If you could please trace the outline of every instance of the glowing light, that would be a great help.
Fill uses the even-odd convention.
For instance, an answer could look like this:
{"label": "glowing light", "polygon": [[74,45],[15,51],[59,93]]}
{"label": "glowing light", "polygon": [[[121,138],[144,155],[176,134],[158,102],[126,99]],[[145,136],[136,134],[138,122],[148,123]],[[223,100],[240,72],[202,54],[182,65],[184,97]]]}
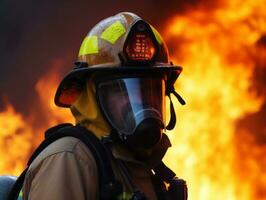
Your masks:
{"label": "glowing light", "polygon": [[152,59],[154,55],[155,51],[155,48],[153,43],[151,39],[147,33],[136,33],[132,35],[132,36],[129,40],[126,47],[126,52],[130,60],[141,61],[147,61]]}

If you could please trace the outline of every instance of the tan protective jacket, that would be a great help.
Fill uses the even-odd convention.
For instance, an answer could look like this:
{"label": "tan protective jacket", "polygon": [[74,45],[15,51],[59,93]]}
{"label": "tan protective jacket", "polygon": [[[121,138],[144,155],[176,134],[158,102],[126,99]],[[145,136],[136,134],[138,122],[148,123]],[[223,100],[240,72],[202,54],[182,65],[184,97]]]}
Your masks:
{"label": "tan protective jacket", "polygon": [[[25,179],[23,187],[23,199],[26,200],[99,200],[98,176],[98,172],[95,159],[89,149],[78,139],[71,137],[65,137],[56,141],[47,147],[33,162],[30,166]],[[144,193],[148,200],[157,200],[151,181],[149,168],[144,164],[133,159],[133,157],[124,148],[116,147],[112,149],[114,157],[124,160],[137,187]],[[128,195],[132,190],[127,180],[121,171],[114,164],[113,168],[115,175],[123,184],[123,198],[128,200]]]}

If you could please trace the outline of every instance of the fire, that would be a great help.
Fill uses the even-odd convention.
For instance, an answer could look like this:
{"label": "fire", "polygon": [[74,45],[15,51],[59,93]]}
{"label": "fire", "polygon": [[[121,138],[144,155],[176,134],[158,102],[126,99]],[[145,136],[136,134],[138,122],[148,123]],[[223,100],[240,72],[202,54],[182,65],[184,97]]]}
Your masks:
{"label": "fire", "polygon": [[0,128],[1,132],[0,139],[0,145],[1,155],[0,170],[1,174],[20,174],[23,170],[25,166],[28,154],[31,150],[32,146],[31,145],[31,140],[33,136],[31,127],[25,123],[23,116],[15,111],[11,104],[7,104],[4,110],[0,114]]}
{"label": "fire", "polygon": [[0,175],[6,174],[19,175],[25,169],[27,160],[33,151],[44,138],[44,131],[50,127],[60,123],[74,123],[74,120],[70,113],[69,109],[63,109],[55,106],[53,100],[55,92],[60,80],[59,75],[59,71],[64,63],[60,60],[54,60],[51,65],[51,71],[50,71],[38,80],[35,86],[36,91],[39,97],[39,102],[37,106],[33,104],[31,113],[27,116],[24,115],[15,111],[14,107],[8,102],[4,110],[0,112],[0,154],[1,158],[0,167]]}
{"label": "fire", "polygon": [[46,74],[36,83],[35,88],[39,96],[40,100],[40,106],[41,104],[44,111],[44,115],[47,120],[47,122],[45,125],[46,128],[51,126],[58,125],[56,124],[67,122],[74,123],[74,119],[71,114],[69,109],[60,108],[55,105],[54,100],[55,93],[60,81],[59,74],[60,74],[60,70],[65,63],[61,60],[57,59],[59,60],[54,60],[52,64],[51,71],[50,71]]}
{"label": "fire", "polygon": [[[187,107],[178,109],[177,114],[180,122],[172,133],[168,133],[173,146],[166,156],[165,160],[176,172],[180,176],[187,180],[189,189],[189,199],[227,200],[235,200],[266,199],[266,176],[265,172],[266,162],[266,147],[258,146],[255,142],[253,133],[244,133],[236,128],[236,121],[247,114],[259,111],[265,99],[256,95],[252,88],[253,73],[256,63],[254,59],[257,41],[266,33],[266,24],[265,1],[231,1],[211,10],[207,10],[201,7],[179,15],[169,21],[167,32],[165,33],[168,43],[177,48],[171,58],[175,63],[184,66],[184,70],[178,81],[176,88],[187,101]],[[266,57],[260,59],[265,61]]]}

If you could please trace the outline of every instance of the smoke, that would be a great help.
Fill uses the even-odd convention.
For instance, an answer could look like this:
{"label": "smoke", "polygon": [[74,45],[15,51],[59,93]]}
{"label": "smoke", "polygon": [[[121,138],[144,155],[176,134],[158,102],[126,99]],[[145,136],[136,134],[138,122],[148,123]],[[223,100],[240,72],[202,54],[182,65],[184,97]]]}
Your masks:
{"label": "smoke", "polygon": [[[196,1],[171,1],[167,3],[154,1],[150,0],[146,1],[111,1],[107,3],[103,0],[97,1],[87,1],[83,0],[71,1],[66,1],[60,0],[54,1],[50,0],[37,2],[32,0],[18,1],[20,0],[12,1],[4,0],[0,2],[0,22],[1,26],[0,33],[1,38],[0,43],[0,76],[1,80],[0,91],[0,98],[6,95],[13,106],[20,112],[28,113],[32,103],[38,100],[34,87],[39,78],[50,69],[52,60],[57,59],[63,59],[67,65],[62,67],[60,77],[72,68],[72,63],[75,61],[79,46],[83,38],[93,25],[102,19],[122,11],[129,11],[134,12],[153,24],[159,29],[164,29],[162,22],[165,22],[168,17],[179,12],[183,12],[188,5],[194,5]],[[0,99],[0,106],[4,102]]]}
{"label": "smoke", "polygon": [[264,102],[260,110],[256,113],[246,115],[246,116],[238,121],[237,125],[237,129],[244,131],[250,132],[251,133],[255,133],[254,136],[256,140],[256,144],[262,145],[266,145],[266,125],[265,121],[266,117],[266,103],[265,99],[266,95],[266,35],[262,35],[260,39],[258,40],[255,48],[253,54],[254,59],[253,59],[256,63],[253,76],[252,83],[253,81],[253,87],[250,89],[253,91],[259,96],[264,98]]}

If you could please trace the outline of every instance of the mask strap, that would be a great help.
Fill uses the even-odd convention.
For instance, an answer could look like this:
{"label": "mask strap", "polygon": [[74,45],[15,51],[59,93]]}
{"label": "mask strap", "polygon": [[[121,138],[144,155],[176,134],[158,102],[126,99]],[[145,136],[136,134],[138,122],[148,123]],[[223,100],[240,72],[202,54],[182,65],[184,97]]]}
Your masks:
{"label": "mask strap", "polygon": [[168,91],[167,97],[168,95],[170,102],[170,120],[167,126],[166,127],[167,130],[173,130],[174,126],[175,128],[176,120],[176,116],[174,107],[171,97],[171,93],[174,94],[174,95],[177,99],[181,105],[185,105],[186,103],[182,97],[176,92],[173,85],[172,85]]}
{"label": "mask strap", "polygon": [[176,116],[172,100],[171,99],[171,95],[170,92],[167,96],[169,97],[170,101],[170,120],[167,126],[166,127],[167,130],[171,130],[175,127],[176,121]]}
{"label": "mask strap", "polygon": [[181,105],[185,105],[186,103],[184,99],[174,90],[170,93],[174,94],[177,99]]}

